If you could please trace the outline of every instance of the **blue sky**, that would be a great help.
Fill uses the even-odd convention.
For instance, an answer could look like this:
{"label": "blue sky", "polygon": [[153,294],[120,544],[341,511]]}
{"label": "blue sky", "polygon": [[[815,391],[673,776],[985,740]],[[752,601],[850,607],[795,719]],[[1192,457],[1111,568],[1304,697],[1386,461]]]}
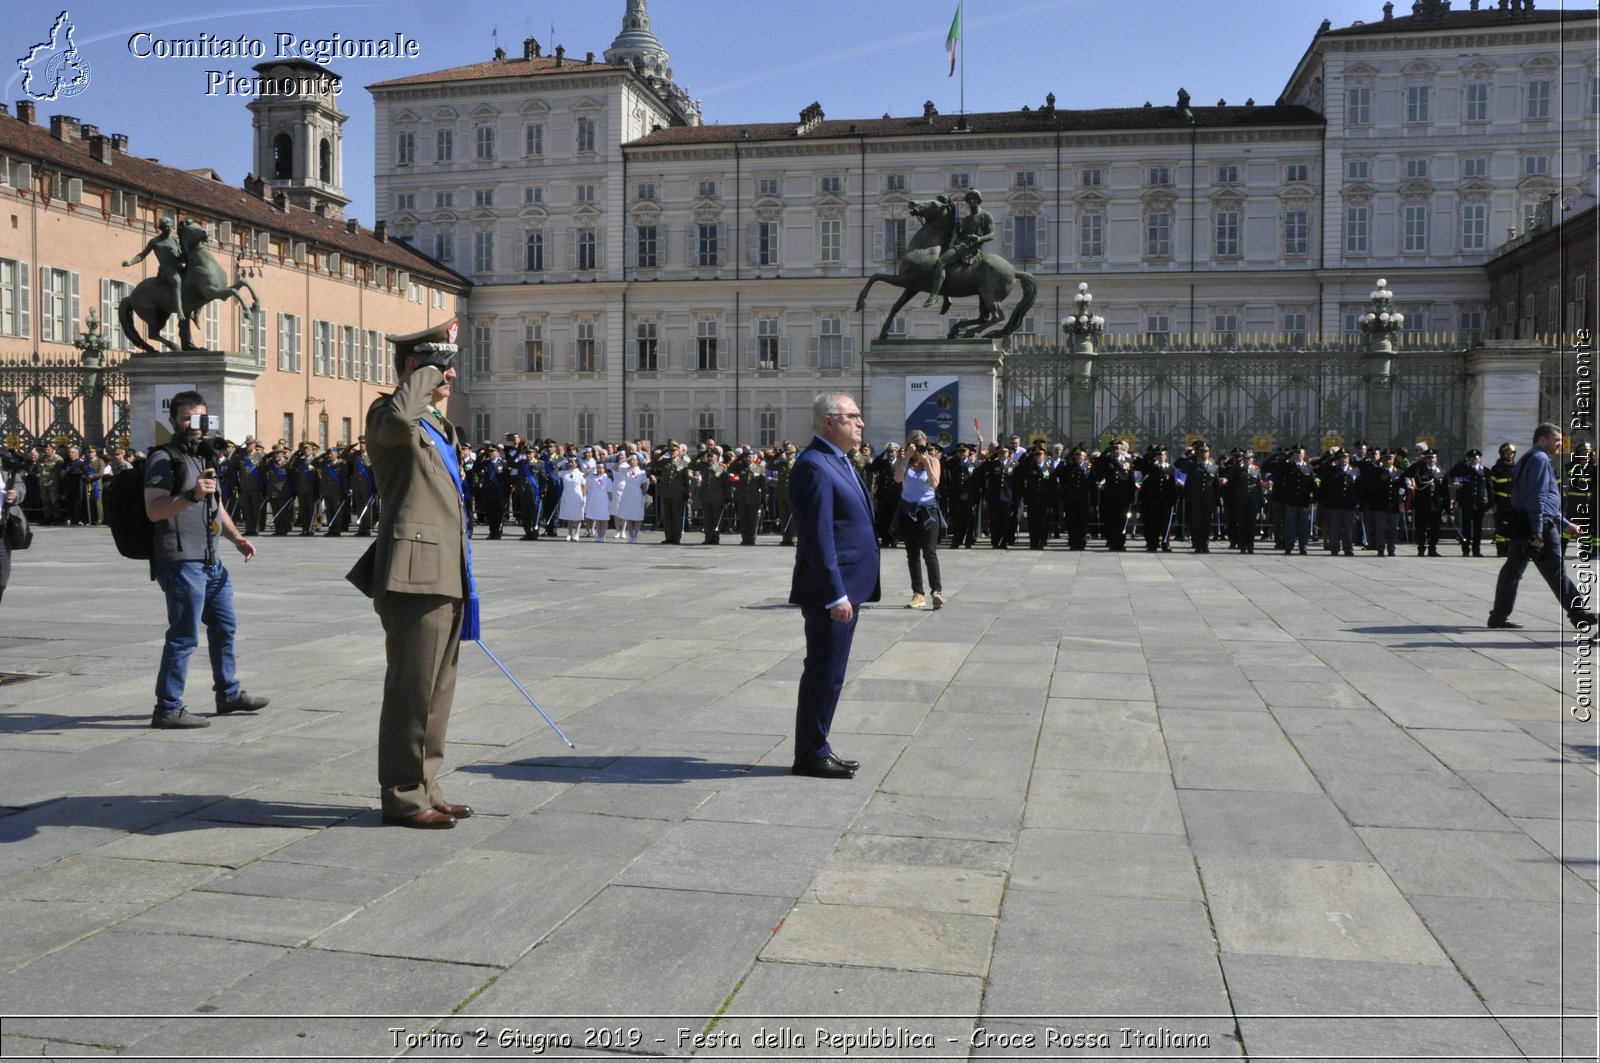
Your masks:
{"label": "blue sky", "polygon": [[[141,30],[161,39],[248,35],[273,49],[278,32],[302,38],[407,36],[419,42],[420,56],[410,60],[334,60],[329,65],[347,81],[341,105],[348,115],[344,177],[352,216],[372,222],[372,106],[363,86],[389,78],[490,59],[497,39],[513,55],[531,34],[548,50],[559,42],[575,57],[604,51],[620,28],[625,0],[591,0],[581,5],[553,0],[414,0],[329,5],[128,0],[8,0],[0,14],[5,102],[23,98],[16,60],[44,38],[64,7],[77,27],[75,43],[90,69],[89,87],[74,98],[39,105],[40,119],[61,112],[129,136],[131,152],[185,168],[211,166],[231,183],[240,183],[252,165],[248,96],[207,95],[208,69],[248,75],[258,59],[135,58],[128,40]],[[1037,106],[1053,91],[1061,108],[1169,103],[1183,85],[1197,104],[1273,102],[1324,17],[1337,26],[1382,19],[1380,0],[969,0],[965,12],[965,103],[970,112]],[[652,27],[671,55],[676,78],[701,99],[706,122],[788,121],[814,99],[835,119],[914,113],[930,98],[944,114],[958,111],[960,75],[950,79],[943,46],[956,2],[810,0],[804,4],[719,0],[650,0]],[[1592,0],[1541,0],[1539,8],[1592,9]],[[1408,0],[1397,0],[1397,14],[1410,13]]]}

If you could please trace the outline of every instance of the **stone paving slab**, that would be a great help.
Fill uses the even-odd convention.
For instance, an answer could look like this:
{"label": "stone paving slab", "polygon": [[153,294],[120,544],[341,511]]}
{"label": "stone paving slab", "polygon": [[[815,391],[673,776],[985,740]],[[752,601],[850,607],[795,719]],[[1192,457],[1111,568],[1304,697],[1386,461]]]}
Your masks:
{"label": "stone paving slab", "polygon": [[[465,648],[442,786],[479,813],[448,833],[382,828],[372,774],[382,637],[368,604],[339,579],[360,543],[275,540],[237,579],[242,679],[273,706],[181,736],[146,727],[159,640],[158,598],[97,532],[46,528],[16,569],[0,620],[0,670],[49,673],[0,690],[0,922],[0,1055],[305,1058],[480,1058],[478,1036],[529,1056],[537,1033],[639,1029],[638,1040],[596,1046],[605,1057],[798,1058],[799,1045],[754,1044],[757,1030],[895,1027],[933,1039],[907,1055],[985,1058],[1516,1056],[1592,1046],[1596,1000],[1596,793],[1600,731],[1563,715],[1575,653],[1531,594],[1523,632],[1484,631],[1493,567],[1450,559],[1375,568],[1321,558],[972,551],[946,557],[950,602],[940,613],[905,611],[901,566],[886,566],[885,604],[864,611],[833,737],[863,768],[853,781],[799,780],[788,773],[802,630],[787,599],[788,551],[659,546],[563,552],[560,543],[477,543],[489,642],[579,744],[568,750],[480,652]],[[104,653],[86,653],[63,603],[93,596]],[[199,660],[193,700],[207,702]]]}

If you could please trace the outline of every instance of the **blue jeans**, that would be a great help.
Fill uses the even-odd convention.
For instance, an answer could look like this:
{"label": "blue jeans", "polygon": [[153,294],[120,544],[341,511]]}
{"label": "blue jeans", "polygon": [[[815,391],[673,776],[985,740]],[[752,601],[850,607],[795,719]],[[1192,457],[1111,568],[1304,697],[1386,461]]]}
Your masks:
{"label": "blue jeans", "polygon": [[242,689],[235,676],[235,639],[237,623],[228,571],[219,561],[208,567],[198,560],[155,564],[156,580],[166,596],[168,625],[156,685],[155,715],[166,715],[184,709],[183,695],[190,657],[198,643],[200,627],[205,625],[217,704],[238,696]]}
{"label": "blue jeans", "polygon": [[1511,538],[1508,555],[1497,578],[1495,598],[1489,617],[1491,621],[1503,621],[1509,618],[1515,605],[1519,583],[1529,563],[1534,565],[1557,598],[1562,608],[1575,623],[1585,612],[1584,597],[1566,571],[1564,563],[1564,541],[1558,537],[1548,540],[1543,550],[1534,553],[1526,537]]}

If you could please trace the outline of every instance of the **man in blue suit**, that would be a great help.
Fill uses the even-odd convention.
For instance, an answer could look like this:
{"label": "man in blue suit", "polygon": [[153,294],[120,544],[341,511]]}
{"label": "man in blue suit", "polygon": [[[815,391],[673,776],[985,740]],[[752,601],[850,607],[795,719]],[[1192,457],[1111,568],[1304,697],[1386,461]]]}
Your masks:
{"label": "man in blue suit", "polygon": [[800,605],[805,625],[806,653],[798,696],[793,774],[822,778],[852,778],[860,764],[836,756],[827,739],[844,680],[860,604],[880,600],[878,545],[869,495],[846,453],[862,444],[864,421],[857,404],[847,393],[823,393],[813,401],[814,440],[796,461],[790,477],[790,505],[799,540],[789,602]]}

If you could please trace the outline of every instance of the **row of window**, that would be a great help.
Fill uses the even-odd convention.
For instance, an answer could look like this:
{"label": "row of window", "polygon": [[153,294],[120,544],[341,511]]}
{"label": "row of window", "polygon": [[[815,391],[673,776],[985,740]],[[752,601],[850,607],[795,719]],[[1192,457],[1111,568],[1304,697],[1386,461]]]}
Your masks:
{"label": "row of window", "polygon": [[[471,439],[486,440],[499,438],[507,429],[506,415],[492,411],[480,410],[471,414]],[[755,411],[757,445],[764,449],[778,445],[783,413],[770,407]],[[702,409],[693,413],[692,441],[726,438],[718,419],[723,415],[716,410]],[[654,441],[662,441],[660,411],[645,407],[634,412],[636,432],[633,438]],[[574,430],[573,441],[589,442],[599,439],[598,412],[590,409],[582,409],[572,412]],[[536,408],[520,410],[520,423],[524,438],[547,439],[545,412]]]}
{"label": "row of window", "polygon": [[[1527,80],[1522,87],[1521,117],[1526,120],[1547,120],[1555,117],[1552,105],[1554,82],[1546,77]],[[1404,91],[1404,120],[1407,125],[1425,124],[1434,120],[1436,92],[1431,84],[1408,84]],[[1493,87],[1488,81],[1472,81],[1462,87],[1461,118],[1467,122],[1487,122],[1491,120],[1491,95]],[[1345,89],[1345,125],[1363,127],[1373,125],[1373,86],[1352,84]],[[1589,114],[1600,114],[1600,79],[1590,78]]]}
{"label": "row of window", "polygon": [[[500,157],[500,130],[496,124],[480,123],[471,129],[470,148],[463,144],[461,158],[477,161],[494,161]],[[592,117],[579,117],[572,123],[573,149],[577,154],[595,154],[597,142],[598,120]],[[456,129],[436,129],[432,135],[432,157],[434,162],[442,163],[453,162],[457,157]],[[544,123],[528,123],[523,128],[522,156],[526,158],[542,157],[545,153],[546,128]],[[414,165],[418,159],[418,131],[406,130],[396,134],[396,165]]]}
{"label": "row of window", "polygon": [[[745,368],[753,370],[779,370],[791,368],[790,338],[783,334],[780,316],[758,314],[753,317],[753,334],[744,339]],[[818,316],[816,335],[808,340],[807,367],[826,370],[851,368],[854,360],[854,338],[848,335],[843,314]],[[695,333],[686,356],[688,369],[710,372],[729,369],[730,345],[719,318],[703,317],[695,319]],[[630,371],[656,372],[670,367],[670,340],[660,335],[659,321],[652,319],[637,320],[628,367]],[[580,373],[604,372],[603,344],[596,337],[596,321],[589,316],[573,320],[570,358],[565,367]],[[547,347],[544,321],[525,323],[519,372],[542,373],[556,368],[551,350]],[[487,322],[474,322],[470,331],[472,341],[465,361],[473,375],[487,374],[494,369],[493,326]]]}
{"label": "row of window", "polygon": [[[1469,156],[1461,159],[1460,176],[1462,180],[1485,179],[1489,176],[1489,156]],[[1367,182],[1372,180],[1373,160],[1368,158],[1348,158],[1345,162],[1346,181]],[[1533,154],[1522,157],[1522,176],[1548,176],[1551,171],[1551,157],[1547,154]],[[432,210],[444,211],[467,207],[466,195],[458,202],[456,190],[439,190],[431,193]],[[1408,158],[1403,160],[1403,174],[1406,179],[1428,179],[1433,161],[1428,158]],[[578,182],[572,186],[574,203],[598,204],[598,183]],[[470,189],[470,207],[477,208],[496,207],[496,188]],[[1171,167],[1148,167],[1146,184],[1151,187],[1172,186],[1173,180]],[[416,213],[420,195],[415,192],[394,193],[395,212]],[[1217,185],[1236,185],[1239,181],[1239,167],[1233,163],[1214,167]],[[1284,167],[1285,183],[1308,183],[1309,164],[1293,163]],[[545,189],[539,184],[523,187],[522,206],[544,205]],[[640,182],[636,187],[636,202],[657,202],[656,182]],[[1103,170],[1082,170],[1084,187],[1102,187]],[[711,186],[713,198],[715,182],[707,180],[702,186]],[[904,178],[904,174],[889,174],[887,179]],[[768,191],[758,190],[758,196],[768,195]],[[762,179],[759,185],[765,185],[769,179]],[[775,187],[778,179],[770,179]]]}
{"label": "row of window", "polygon": [[[1468,156],[1460,159],[1460,176],[1462,180],[1485,179],[1489,177],[1489,158],[1485,156]],[[1345,163],[1345,177],[1348,182],[1368,182],[1372,180],[1372,160],[1365,158],[1346,158]],[[1548,176],[1551,171],[1551,157],[1547,154],[1530,154],[1522,158],[1522,176]],[[1406,179],[1426,179],[1430,177],[1431,160],[1427,158],[1408,158],[1403,160],[1403,174]]]}
{"label": "row of window", "polygon": [[[393,347],[381,332],[337,324],[326,320],[314,320],[312,324],[311,349],[313,375],[388,384],[394,384]],[[305,339],[302,316],[281,312],[276,315],[278,368],[281,373],[303,373]],[[259,364],[265,365],[265,350],[268,315],[259,309],[254,314],[240,311],[240,352],[254,356]]]}

